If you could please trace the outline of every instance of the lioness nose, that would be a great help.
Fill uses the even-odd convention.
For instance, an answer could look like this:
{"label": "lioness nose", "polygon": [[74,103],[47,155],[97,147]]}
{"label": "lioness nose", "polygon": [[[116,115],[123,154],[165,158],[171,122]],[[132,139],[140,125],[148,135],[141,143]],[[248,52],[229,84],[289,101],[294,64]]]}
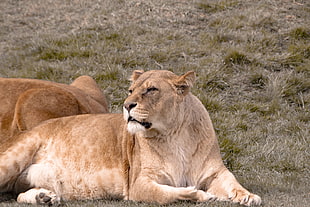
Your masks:
{"label": "lioness nose", "polygon": [[133,102],[127,102],[129,103],[124,103],[124,107],[129,111],[137,105],[137,103]]}

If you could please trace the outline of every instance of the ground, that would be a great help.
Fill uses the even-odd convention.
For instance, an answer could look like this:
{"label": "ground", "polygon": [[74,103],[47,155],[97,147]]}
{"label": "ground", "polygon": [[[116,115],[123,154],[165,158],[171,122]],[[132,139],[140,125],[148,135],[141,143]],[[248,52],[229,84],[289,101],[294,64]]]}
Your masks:
{"label": "ground", "polygon": [[[134,69],[167,69],[179,74],[193,69],[197,74],[197,80],[192,92],[198,96],[210,113],[220,142],[222,155],[226,165],[246,188],[262,197],[264,206],[308,206],[310,201],[310,138],[309,134],[310,124],[310,2],[306,0],[179,0],[111,0],[0,0],[0,77],[33,78],[68,83],[80,75],[90,75],[96,80],[110,101],[110,111],[121,112],[121,105],[126,96],[129,83],[128,78]],[[119,201],[89,201],[66,203],[66,206],[102,205],[111,206],[152,206],[154,205]],[[170,206],[239,206],[229,203],[191,204],[187,202],[179,202]],[[16,201],[0,202],[0,206],[17,206]]]}

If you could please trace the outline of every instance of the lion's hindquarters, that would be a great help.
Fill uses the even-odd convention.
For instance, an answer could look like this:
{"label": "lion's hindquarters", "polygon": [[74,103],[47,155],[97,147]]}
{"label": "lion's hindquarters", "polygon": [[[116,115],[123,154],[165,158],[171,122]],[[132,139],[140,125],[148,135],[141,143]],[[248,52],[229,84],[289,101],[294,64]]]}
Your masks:
{"label": "lion's hindquarters", "polygon": [[37,134],[31,134],[30,132],[29,137],[21,135],[11,143],[0,147],[2,147],[0,155],[0,192],[4,192],[13,190],[15,182],[19,175],[30,165],[34,158],[36,153],[40,146],[40,140]]}
{"label": "lion's hindquarters", "polygon": [[72,83],[70,85],[80,89],[81,90],[86,94],[88,94],[102,106],[100,107],[103,107],[102,111],[98,111],[97,113],[106,113],[109,111],[108,108],[108,104],[105,96],[102,92],[99,87],[94,80],[94,79],[89,76],[80,76]]}
{"label": "lion's hindquarters", "polygon": [[114,119],[113,121],[122,120],[122,116],[113,117],[113,115],[103,114],[101,115],[84,115],[55,119],[37,127],[32,130],[40,132],[40,136],[44,141],[34,160],[27,170],[27,180],[32,186],[51,190],[64,200],[86,199],[111,197],[114,198],[122,198],[123,188],[123,183],[121,165],[121,138],[112,133],[113,129],[107,120]]}
{"label": "lion's hindquarters", "polygon": [[61,88],[55,87],[50,87],[48,88],[42,88],[31,89],[26,91],[20,95],[17,101],[15,108],[14,117],[12,125],[12,128],[17,127],[21,131],[27,130],[32,128],[42,122],[42,121],[54,118],[79,114],[80,112],[78,103],[75,97],[70,93],[66,91]]}
{"label": "lion's hindquarters", "polygon": [[0,78],[0,143],[4,143],[10,140],[13,136],[22,131],[30,129],[37,125],[43,121],[53,118],[61,117],[79,114],[92,113],[108,113],[108,105],[105,96],[101,91],[99,87],[91,77],[85,76],[81,76],[74,81],[71,85],[63,84],[47,81],[31,79],[13,78]]}

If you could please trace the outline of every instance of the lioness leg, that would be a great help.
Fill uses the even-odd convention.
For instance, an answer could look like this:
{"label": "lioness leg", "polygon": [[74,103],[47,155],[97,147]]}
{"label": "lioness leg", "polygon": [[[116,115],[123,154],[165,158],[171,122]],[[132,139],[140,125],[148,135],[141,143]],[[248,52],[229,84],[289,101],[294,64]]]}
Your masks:
{"label": "lioness leg", "polygon": [[222,171],[221,171],[211,183],[207,191],[208,192],[216,196],[217,197],[221,200],[230,200],[234,202],[249,206],[252,205],[260,205],[261,203],[261,198],[257,195],[251,193],[241,186],[232,173],[226,169]]}
{"label": "lioness leg", "polygon": [[46,204],[51,205],[56,203],[59,202],[60,199],[58,198],[54,192],[41,188],[34,188],[22,193],[20,193],[17,198],[17,202],[20,203],[29,203],[36,204],[34,203],[41,204]]}
{"label": "lioness leg", "polygon": [[129,193],[129,200],[141,201],[152,202],[157,202],[163,204],[174,202],[180,200],[205,201],[209,201],[214,200],[217,198],[216,197],[204,191],[195,189],[195,187],[175,187],[167,185],[163,185],[151,180],[139,179],[134,184]]}
{"label": "lioness leg", "polygon": [[33,160],[35,154],[39,148],[41,143],[39,138],[37,138],[37,135],[29,136],[24,136],[23,134],[14,139],[13,138],[11,143],[5,143],[0,146],[0,192],[7,192],[13,190],[14,184],[19,175],[30,165]]}

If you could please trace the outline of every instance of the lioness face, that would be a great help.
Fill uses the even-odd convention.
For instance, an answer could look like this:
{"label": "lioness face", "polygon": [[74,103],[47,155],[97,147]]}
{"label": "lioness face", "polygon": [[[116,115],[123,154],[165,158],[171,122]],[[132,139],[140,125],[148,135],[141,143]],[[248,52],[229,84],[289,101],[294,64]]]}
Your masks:
{"label": "lioness face", "polygon": [[180,92],[180,88],[185,91],[185,86],[183,83],[182,87],[178,88],[180,80],[180,77],[169,71],[150,71],[146,72],[138,71],[134,71],[132,78],[133,83],[129,88],[129,95],[125,101],[124,106],[124,118],[127,122],[127,129],[132,134],[142,131],[155,131],[160,133],[167,130],[167,128],[171,128],[175,124],[178,119],[179,111],[179,103],[182,102],[185,93]]}

